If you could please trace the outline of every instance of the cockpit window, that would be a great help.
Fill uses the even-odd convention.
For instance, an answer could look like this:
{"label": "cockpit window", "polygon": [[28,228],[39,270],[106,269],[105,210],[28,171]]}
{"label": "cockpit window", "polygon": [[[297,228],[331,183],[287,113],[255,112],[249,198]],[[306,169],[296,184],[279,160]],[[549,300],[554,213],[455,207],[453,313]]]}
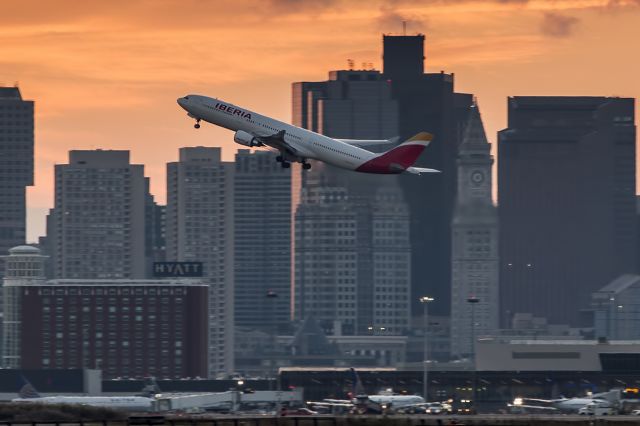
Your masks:
{"label": "cockpit window", "polygon": [[186,96],[183,98],[187,100],[190,98],[187,96]]}

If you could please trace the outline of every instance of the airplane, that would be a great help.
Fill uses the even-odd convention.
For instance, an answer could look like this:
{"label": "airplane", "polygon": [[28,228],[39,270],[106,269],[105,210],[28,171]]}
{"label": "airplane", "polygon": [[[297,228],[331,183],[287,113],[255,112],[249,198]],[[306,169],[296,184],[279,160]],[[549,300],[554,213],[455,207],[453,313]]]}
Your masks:
{"label": "airplane", "polygon": [[97,407],[103,407],[131,411],[153,411],[154,399],[149,397],[137,396],[115,396],[111,397],[105,396],[66,396],[60,395],[43,397],[37,391],[24,377],[20,377],[23,384],[19,391],[19,398],[15,398],[10,401],[17,403],[63,404],[72,404]]}
{"label": "airplane", "polygon": [[196,120],[194,127],[198,129],[202,120],[235,132],[234,141],[241,145],[249,147],[260,147],[267,146],[281,152],[275,159],[285,168],[289,168],[292,162],[302,163],[303,169],[307,170],[312,167],[308,160],[319,160],[338,167],[363,173],[384,174],[397,174],[405,172],[414,174],[437,173],[438,170],[412,166],[433,138],[431,134],[422,131],[406,141],[382,153],[375,153],[362,148],[368,146],[394,144],[398,138],[383,140],[363,140],[335,139],[301,128],[291,125],[214,98],[200,95],[191,94],[177,99],[177,103],[187,111],[187,115]]}
{"label": "airplane", "polygon": [[[524,398],[520,397],[516,398],[510,406],[525,409],[531,409],[535,410],[546,409],[550,411],[555,410],[570,413],[576,413],[582,408],[590,404],[595,404],[600,407],[609,406],[619,401],[620,397],[620,389],[613,389],[613,390],[584,397],[565,398],[565,397],[550,400],[531,398]],[[525,401],[547,404],[546,406],[534,405],[526,405]]]}
{"label": "airplane", "polygon": [[424,398],[418,395],[399,395],[386,391],[379,394],[373,395],[366,394],[363,385],[357,372],[354,368],[350,368],[350,372],[352,376],[353,388],[353,392],[349,393],[350,399],[327,399],[317,402],[307,402],[307,404],[315,407],[336,408],[341,408],[350,407],[362,413],[367,411],[372,412],[382,412],[386,409],[393,409],[415,407],[423,407],[429,403],[425,402]]}

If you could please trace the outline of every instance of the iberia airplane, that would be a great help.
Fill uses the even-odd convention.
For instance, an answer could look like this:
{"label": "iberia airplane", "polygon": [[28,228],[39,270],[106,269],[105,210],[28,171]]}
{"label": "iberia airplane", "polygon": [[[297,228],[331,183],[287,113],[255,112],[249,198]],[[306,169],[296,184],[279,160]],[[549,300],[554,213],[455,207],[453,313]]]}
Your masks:
{"label": "iberia airplane", "polygon": [[307,160],[318,160],[342,168],[359,172],[381,174],[398,174],[404,172],[416,174],[438,172],[437,170],[412,166],[433,138],[429,133],[421,132],[404,142],[383,153],[374,153],[360,147],[394,143],[396,138],[387,140],[357,140],[335,139],[264,116],[221,100],[200,95],[188,95],[177,99],[178,104],[188,112],[188,116],[196,120],[195,129],[199,128],[201,120],[235,131],[234,141],[244,146],[253,147],[267,146],[278,150],[281,154],[275,158],[285,168],[290,167],[291,162],[300,162],[305,170],[311,167]]}

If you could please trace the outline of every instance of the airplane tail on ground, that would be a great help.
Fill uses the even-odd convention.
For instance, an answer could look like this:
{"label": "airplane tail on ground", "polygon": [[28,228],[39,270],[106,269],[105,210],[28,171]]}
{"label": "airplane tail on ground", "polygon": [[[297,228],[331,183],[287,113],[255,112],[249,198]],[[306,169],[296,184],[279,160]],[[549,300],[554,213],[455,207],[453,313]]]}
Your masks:
{"label": "airplane tail on ground", "polygon": [[20,398],[25,399],[29,399],[40,398],[41,396],[32,385],[24,376],[20,375],[20,388],[18,393]]}
{"label": "airplane tail on ground", "polygon": [[365,395],[365,392],[364,387],[362,383],[358,374],[354,368],[350,368],[351,376],[352,374],[353,388],[353,397],[356,397],[360,395]]}
{"label": "airplane tail on ground", "polygon": [[417,174],[431,172],[438,172],[437,170],[411,167],[429,144],[434,137],[426,132],[421,132],[397,146],[381,154],[366,162],[356,169],[356,171],[368,173],[391,174],[395,174],[407,171]]}

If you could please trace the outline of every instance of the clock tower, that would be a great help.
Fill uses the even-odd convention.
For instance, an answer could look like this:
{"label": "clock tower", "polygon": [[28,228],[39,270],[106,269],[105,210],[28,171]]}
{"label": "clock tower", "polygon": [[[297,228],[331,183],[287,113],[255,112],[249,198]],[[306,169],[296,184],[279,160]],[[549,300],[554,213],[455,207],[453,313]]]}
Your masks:
{"label": "clock tower", "polygon": [[473,105],[470,109],[468,118],[463,130],[462,142],[459,146],[457,162],[458,182],[455,206],[452,222],[452,277],[451,300],[451,357],[468,357],[474,355],[473,343],[478,336],[494,333],[498,326],[499,299],[498,286],[498,222],[497,211],[492,200],[492,169],[493,161],[477,105]]}

